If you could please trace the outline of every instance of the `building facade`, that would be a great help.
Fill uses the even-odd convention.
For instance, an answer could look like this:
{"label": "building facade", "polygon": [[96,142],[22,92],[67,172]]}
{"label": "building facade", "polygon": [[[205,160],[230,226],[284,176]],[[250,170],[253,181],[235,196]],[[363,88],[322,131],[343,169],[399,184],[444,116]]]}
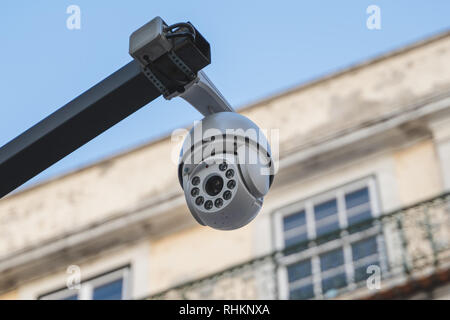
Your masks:
{"label": "building facade", "polygon": [[450,33],[448,32],[260,101],[239,111],[264,129],[279,129],[279,170],[261,212],[252,223],[238,230],[224,232],[198,225],[188,211],[177,177],[177,166],[171,159],[179,153],[180,142],[167,137],[17,193],[0,200],[0,299],[316,299],[417,298],[450,299],[450,131]]}

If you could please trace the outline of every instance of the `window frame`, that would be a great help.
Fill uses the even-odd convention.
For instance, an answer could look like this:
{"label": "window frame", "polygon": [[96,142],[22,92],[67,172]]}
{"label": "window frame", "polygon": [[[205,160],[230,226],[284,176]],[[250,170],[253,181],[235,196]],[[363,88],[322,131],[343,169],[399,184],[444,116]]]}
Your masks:
{"label": "window frame", "polygon": [[122,279],[122,300],[127,300],[131,298],[130,282],[131,272],[131,268],[128,266],[122,268],[99,275],[88,279],[80,283],[80,289],[73,289],[65,288],[46,294],[41,295],[37,300],[63,300],[71,296],[75,295],[79,296],[77,300],[92,300],[94,293],[94,289],[98,287],[106,284],[111,283],[117,280]]}
{"label": "window frame", "polygon": [[[297,288],[306,283],[312,283],[314,292],[314,300],[327,297],[322,292],[322,285],[323,275],[340,274],[344,268],[347,285],[343,287],[351,290],[355,289],[354,274],[355,268],[364,260],[375,259],[375,254],[358,260],[354,263],[352,255],[352,244],[375,236],[378,250],[377,256],[383,275],[387,270],[387,254],[384,235],[379,222],[367,229],[353,233],[342,231],[339,238],[325,242],[285,256],[281,255],[277,257],[279,266],[277,275],[279,287],[280,299],[289,299],[289,293],[292,286],[289,282],[287,270],[288,266],[310,259],[311,267],[311,275],[293,282]],[[379,217],[381,213],[380,204],[374,176],[370,176],[337,187],[282,207],[274,212],[275,246],[277,250],[284,250],[285,233],[283,226],[283,218],[290,215],[305,211],[305,217],[308,241],[314,239],[316,235],[316,229],[314,213],[313,209],[315,205],[331,200],[336,199],[339,230],[348,226],[348,218],[345,206],[345,195],[363,188],[367,187],[369,196],[371,213],[373,218]],[[320,270],[320,255],[334,250],[342,248],[344,259],[344,265],[325,271]]]}

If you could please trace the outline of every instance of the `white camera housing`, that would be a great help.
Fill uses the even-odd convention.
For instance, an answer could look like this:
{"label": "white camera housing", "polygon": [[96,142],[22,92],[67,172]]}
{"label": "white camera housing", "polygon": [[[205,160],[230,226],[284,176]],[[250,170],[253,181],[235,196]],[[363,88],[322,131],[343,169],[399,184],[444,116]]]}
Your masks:
{"label": "white camera housing", "polygon": [[244,226],[254,219],[262,207],[263,197],[267,194],[273,180],[273,166],[270,148],[266,138],[257,125],[244,116],[234,112],[221,112],[208,115],[191,129],[184,142],[181,152],[178,174],[181,185],[184,191],[187,204],[193,216],[200,224],[221,230],[233,230]]}

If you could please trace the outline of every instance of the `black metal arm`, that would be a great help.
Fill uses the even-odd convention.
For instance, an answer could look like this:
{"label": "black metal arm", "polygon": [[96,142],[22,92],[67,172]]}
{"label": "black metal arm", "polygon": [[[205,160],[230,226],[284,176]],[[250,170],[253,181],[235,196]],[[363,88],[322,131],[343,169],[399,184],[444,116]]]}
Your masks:
{"label": "black metal arm", "polygon": [[161,95],[159,92],[141,71],[139,63],[132,61],[49,116],[14,139],[0,149],[0,198],[4,196],[30,179],[111,127]]}
{"label": "black metal arm", "polygon": [[[198,72],[210,63],[210,45],[191,23],[169,26],[159,17],[157,17],[132,34],[130,38],[130,53],[135,59],[43,120],[0,148],[0,199],[27,181],[111,127],[161,95],[168,99],[180,95],[190,88],[195,92],[194,97],[183,97],[190,102],[205,99],[215,105],[207,106],[202,104],[199,108],[200,112],[223,111],[232,110],[217,90],[218,98],[211,98],[214,91],[204,89],[205,77],[197,77]],[[185,36],[181,27],[186,27],[192,32]]]}

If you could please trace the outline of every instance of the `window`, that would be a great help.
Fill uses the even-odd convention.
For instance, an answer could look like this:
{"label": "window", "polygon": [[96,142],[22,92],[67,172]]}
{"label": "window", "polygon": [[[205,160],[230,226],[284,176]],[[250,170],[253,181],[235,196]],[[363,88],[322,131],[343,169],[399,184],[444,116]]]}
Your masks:
{"label": "window", "polygon": [[285,267],[285,277],[279,281],[284,281],[286,289],[286,296],[292,299],[308,299],[316,297],[333,297],[340,289],[354,286],[368,277],[367,267],[371,265],[377,265],[385,270],[383,238],[378,224],[371,219],[379,214],[375,193],[375,185],[373,179],[365,179],[305,200],[281,210],[276,214],[279,234],[278,239],[278,246],[286,249],[285,254],[280,261]]}
{"label": "window", "polygon": [[125,268],[110,273],[87,280],[82,282],[79,289],[67,289],[67,288],[56,291],[52,293],[43,295],[38,299],[53,300],[121,300],[129,298],[128,282],[129,274],[129,268]]}

